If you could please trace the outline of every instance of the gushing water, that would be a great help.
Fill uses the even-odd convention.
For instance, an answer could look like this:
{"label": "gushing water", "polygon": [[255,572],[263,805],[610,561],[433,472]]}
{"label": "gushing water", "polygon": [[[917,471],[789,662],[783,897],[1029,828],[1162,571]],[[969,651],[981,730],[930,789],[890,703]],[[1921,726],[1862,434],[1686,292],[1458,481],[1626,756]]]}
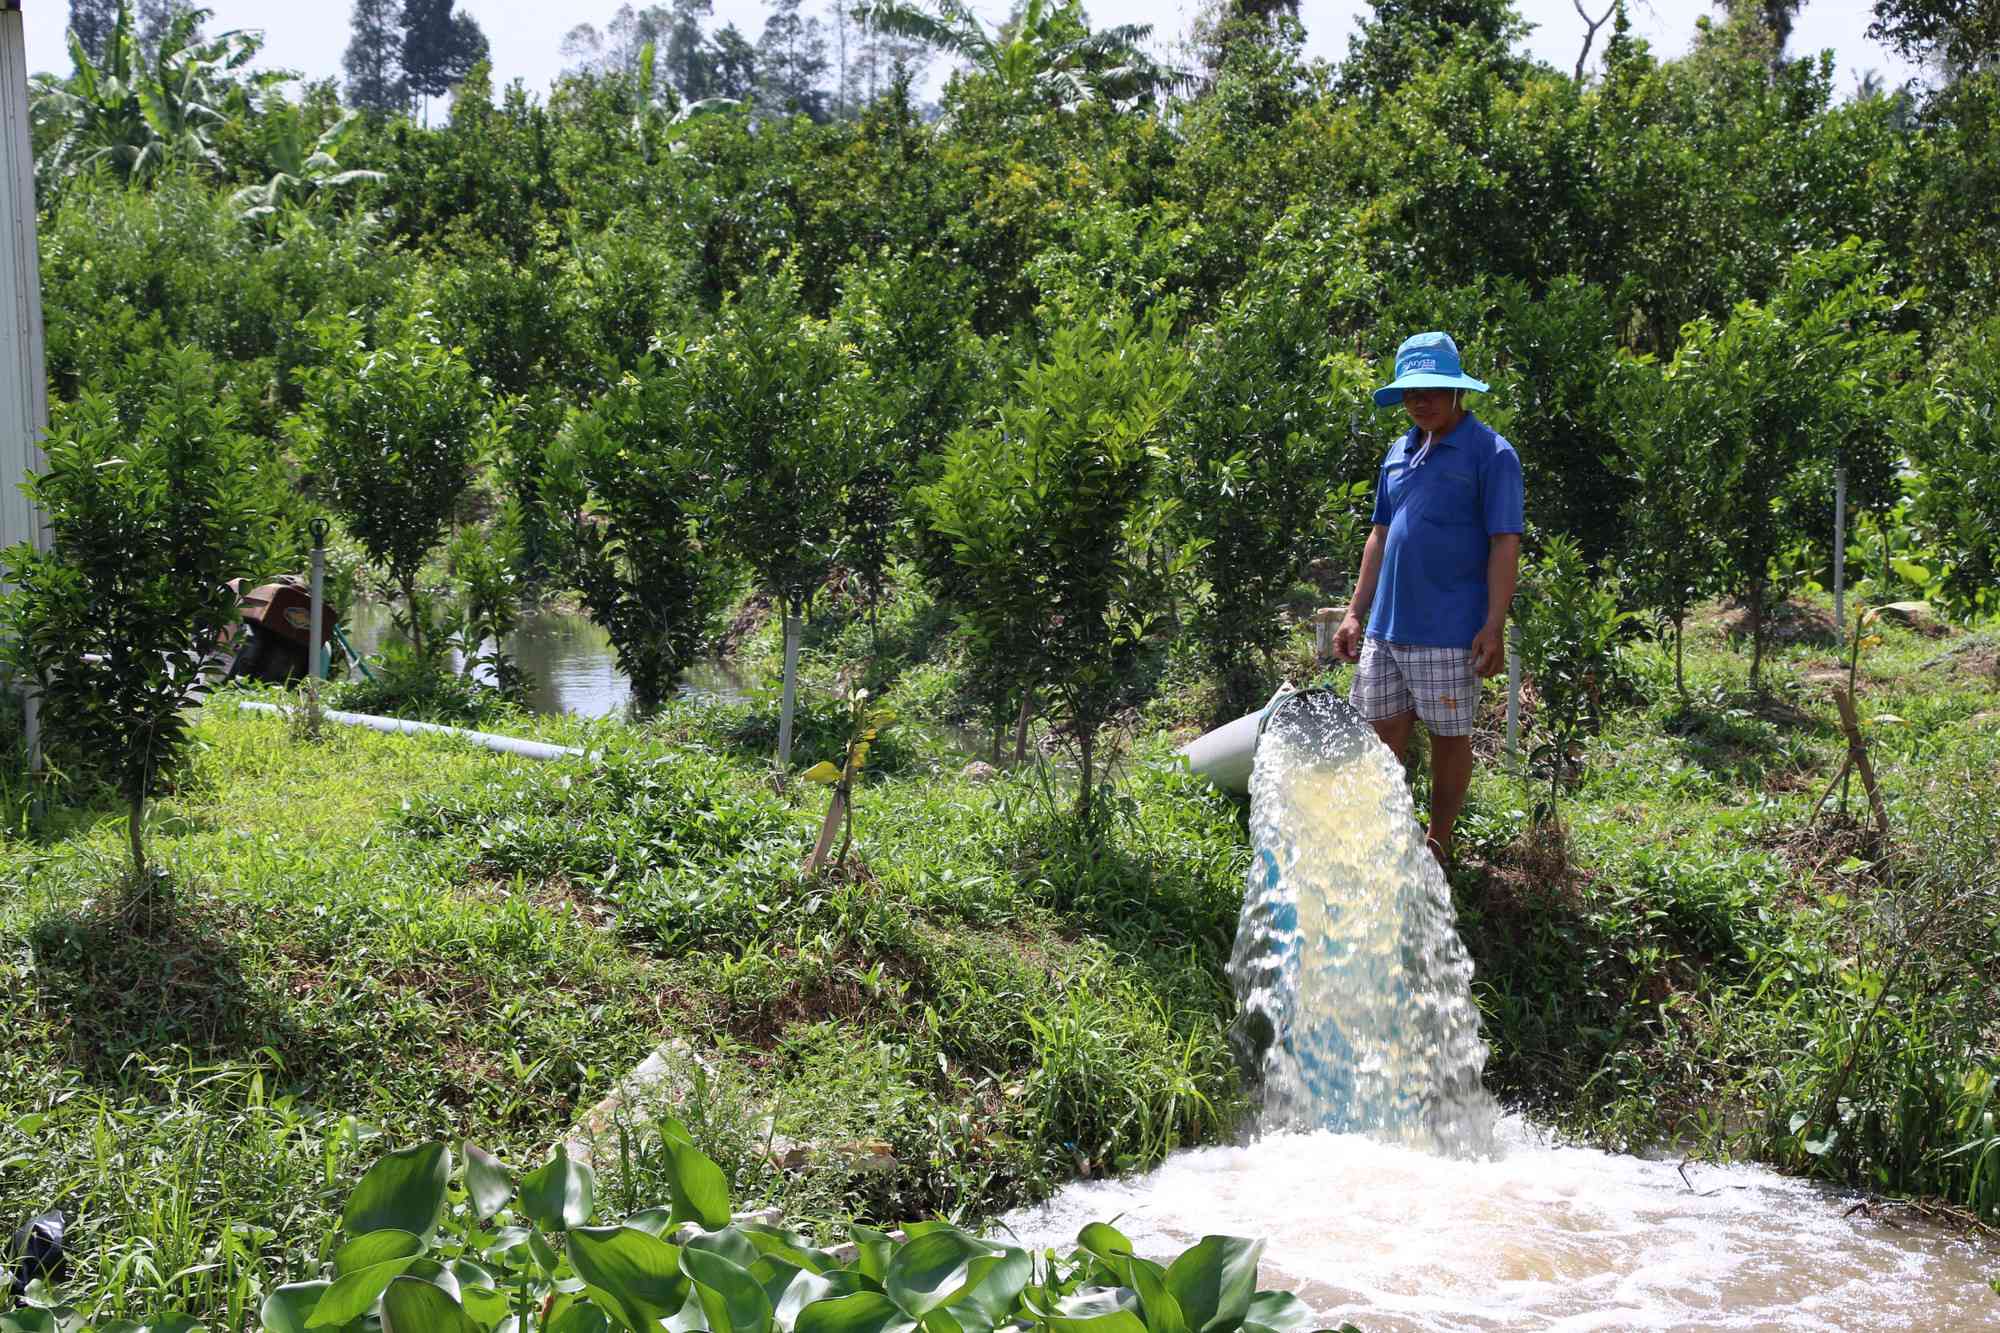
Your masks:
{"label": "gushing water", "polygon": [[1258,747],[1251,783],[1253,859],[1230,970],[1240,1005],[1234,1041],[1263,1090],[1263,1127],[1367,1132],[1460,1155],[1490,1152],[1497,1109],[1480,1084],[1487,1051],[1469,989],[1472,965],[1458,936],[1447,885],[1416,823],[1402,769],[1347,704],[1329,691],[1293,694],[1273,708]]}
{"label": "gushing water", "polygon": [[1143,1178],[1084,1183],[1005,1221],[1026,1245],[1066,1246],[1086,1221],[1113,1219],[1144,1256],[1164,1261],[1210,1232],[1268,1238],[1260,1283],[1294,1289],[1328,1328],[1350,1319],[1369,1333],[1620,1333],[1636,1329],[1689,1333],[1968,1333],[2000,1327],[2000,1304],[1987,1280],[1996,1258],[1929,1229],[1849,1221],[1849,1200],[1750,1166],[1690,1167],[1552,1144],[1518,1116],[1499,1120],[1478,1082],[1486,1054],[1467,989],[1472,968],[1456,934],[1445,881],[1422,844],[1400,768],[1337,697],[1310,691],[1273,709],[1252,776],[1254,863],[1231,968],[1243,1014],[1234,1036],[1264,1083],[1266,1133],[1250,1145],[1186,1151]]}

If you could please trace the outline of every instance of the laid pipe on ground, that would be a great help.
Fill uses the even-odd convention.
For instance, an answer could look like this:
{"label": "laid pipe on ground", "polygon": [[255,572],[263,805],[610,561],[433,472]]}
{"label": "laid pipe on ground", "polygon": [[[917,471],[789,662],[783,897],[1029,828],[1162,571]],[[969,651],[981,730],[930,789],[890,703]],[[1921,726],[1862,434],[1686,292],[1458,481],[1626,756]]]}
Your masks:
{"label": "laid pipe on ground", "polygon": [[1207,778],[1223,790],[1239,796],[1247,795],[1257,742],[1265,718],[1274,704],[1296,691],[1287,682],[1272,697],[1264,707],[1213,730],[1185,745],[1178,751],[1195,773]]}
{"label": "laid pipe on ground", "polygon": [[[450,726],[333,710],[322,710],[322,720],[350,726],[358,726],[390,734],[416,734],[431,733],[452,736],[481,747],[518,757],[543,761],[588,757],[581,748],[555,745]],[[281,715],[287,710],[277,705],[260,701],[240,701],[239,708],[248,711]]]}

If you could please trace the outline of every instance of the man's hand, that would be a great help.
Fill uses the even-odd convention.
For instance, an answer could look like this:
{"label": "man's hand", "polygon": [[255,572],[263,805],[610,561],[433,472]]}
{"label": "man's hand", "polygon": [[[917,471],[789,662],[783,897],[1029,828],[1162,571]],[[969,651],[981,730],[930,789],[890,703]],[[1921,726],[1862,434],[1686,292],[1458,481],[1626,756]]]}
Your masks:
{"label": "man's hand", "polygon": [[1334,635],[1333,650],[1336,658],[1349,662],[1358,662],[1364,634],[1361,622],[1351,609],[1342,620]]}
{"label": "man's hand", "polygon": [[1490,624],[1478,633],[1470,646],[1471,664],[1476,674],[1482,678],[1494,676],[1504,668],[1506,659],[1502,626]]}

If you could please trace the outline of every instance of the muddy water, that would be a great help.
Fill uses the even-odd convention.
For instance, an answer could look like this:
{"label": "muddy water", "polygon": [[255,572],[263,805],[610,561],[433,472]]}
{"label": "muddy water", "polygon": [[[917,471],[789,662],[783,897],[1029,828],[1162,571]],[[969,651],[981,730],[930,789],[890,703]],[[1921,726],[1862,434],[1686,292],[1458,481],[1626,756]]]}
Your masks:
{"label": "muddy water", "polygon": [[1743,1330],[1827,1333],[1967,1333],[2000,1329],[2000,1302],[1987,1281],[2000,1275],[2000,1256],[1920,1226],[1900,1227],[1844,1216],[1852,1200],[1756,1168],[1690,1165],[1685,1182],[1676,1164],[1550,1145],[1516,1116],[1498,1124],[1498,1157],[1467,1162],[1357,1134],[1273,1134],[1249,1147],[1187,1151],[1148,1177],[1073,1186],[1043,1208],[1016,1213],[1007,1222],[1029,1243],[1067,1246],[1085,1221],[1113,1219],[1147,1256],[1165,1260],[1210,1232],[1268,1238],[1261,1280],[1297,1291],[1332,1327],[1349,1320],[1368,1333],[1497,1333],[1536,1330]]}
{"label": "muddy water", "polygon": [[1241,1013],[1233,1035],[1264,1096],[1264,1136],[1251,1146],[1184,1152],[1146,1178],[1073,1186],[1046,1206],[1007,1219],[1024,1241],[1067,1247],[1088,1220],[1114,1220],[1145,1256],[1165,1261],[1208,1233],[1267,1238],[1262,1283],[1294,1290],[1332,1327],[1349,1321],[1369,1333],[1630,1330],[1878,1330],[1882,1333],[2000,1330],[2000,1301],[1986,1279],[2000,1275],[2000,1258],[1933,1232],[1846,1218],[1850,1201],[1752,1167],[1690,1167],[1550,1144],[1519,1117],[1500,1117],[1478,1086],[1486,1052],[1467,988],[1472,967],[1457,937],[1448,890],[1415,824],[1401,770],[1344,703],[1310,691],[1271,711],[1251,778],[1253,855],[1231,971]]}
{"label": "muddy water", "polygon": [[[625,711],[632,697],[630,678],[617,668],[616,656],[607,634],[585,616],[539,613],[525,617],[509,648],[533,684],[528,703],[534,712],[595,717],[615,716]],[[746,697],[746,684],[722,662],[701,662],[681,680],[682,695],[698,702],[735,703]],[[388,608],[378,604],[357,602],[344,625],[355,651],[365,655],[379,652],[395,635]]]}

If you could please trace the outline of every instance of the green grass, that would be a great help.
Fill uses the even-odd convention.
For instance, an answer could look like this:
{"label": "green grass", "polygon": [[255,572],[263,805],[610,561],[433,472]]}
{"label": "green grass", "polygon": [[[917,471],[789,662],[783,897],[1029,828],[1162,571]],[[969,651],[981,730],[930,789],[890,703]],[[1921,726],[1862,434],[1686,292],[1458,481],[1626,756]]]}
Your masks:
{"label": "green grass", "polygon": [[[173,910],[140,921],[120,894],[124,832],[110,808],[59,806],[37,838],[10,818],[0,866],[0,1224],[58,1203],[70,1213],[77,1267],[64,1290],[103,1318],[174,1305],[233,1329],[265,1289],[313,1273],[335,1240],[338,1201],[386,1146],[468,1136],[516,1161],[532,1161],[662,1040],[685,1039],[708,1069],[674,1104],[744,1205],[775,1203],[809,1227],[935,1214],[971,1221],[1085,1174],[1131,1169],[1232,1130],[1243,1107],[1226,1049],[1226,959],[1247,853],[1239,807],[1165,764],[1172,732],[1196,725],[1212,694],[1180,655],[1167,653],[1099,842],[1068,821],[1069,780],[1031,767],[982,783],[942,735],[913,726],[887,733],[857,801],[854,866],[810,885],[799,878],[825,791],[773,778],[774,699],[721,710],[674,706],[644,725],[520,718],[508,729],[596,751],[601,763],[528,764],[441,740],[332,729],[310,745],[285,721],[210,705],[192,764],[155,808],[149,838],[173,885]],[[1565,844],[1528,827],[1545,780],[1488,762],[1476,778],[1454,882],[1501,1095],[1579,1138],[1740,1157],[2000,1215],[1995,1049],[2000,953],[1991,870],[2000,859],[2000,692],[1983,639],[1886,629],[1861,661],[1861,702],[1896,836],[1880,846],[1855,783],[1845,812],[1810,817],[1843,752],[1825,690],[1838,666],[1831,648],[1804,642],[1774,652],[1766,697],[1747,693],[1744,661],[1712,618],[1691,635],[1687,706],[1656,648],[1632,649],[1631,688],[1564,799]],[[915,716],[949,716],[956,669],[915,601],[886,608],[873,682]],[[869,634],[859,615],[834,612],[810,634],[796,758],[806,764],[838,751],[842,713],[823,693]],[[644,1135],[642,1105],[624,1142],[598,1145],[607,1196],[634,1206],[664,1197],[666,1165]],[[822,1150],[799,1170],[773,1166],[765,1146],[788,1137]]]}
{"label": "green grass", "polygon": [[[890,737],[858,802],[856,869],[806,886],[797,875],[820,817],[823,788],[773,785],[756,712],[671,710],[645,729],[546,718],[522,730],[602,751],[604,764],[530,765],[446,741],[331,729],[316,746],[222,698],[202,716],[194,764],[150,821],[150,841],[174,888],[172,911],[135,923],[116,888],[124,866],[118,822],[69,813],[53,839],[8,841],[0,862],[0,1185],[14,1213],[60,1203],[71,1213],[77,1268],[67,1290],[113,1315],[170,1303],[232,1326],[250,1295],[310,1270],[332,1242],[336,1203],[371,1156],[392,1143],[469,1136],[518,1160],[534,1160],[657,1043],[683,1037],[719,1070],[689,1115],[747,1203],[780,1202],[800,1222],[980,1215],[1044,1193],[1079,1170],[1139,1166],[1234,1123],[1239,1097],[1221,1036],[1227,997],[1217,967],[1243,865],[1232,806],[1184,777],[1150,773],[1134,781],[1134,809],[1092,861],[1046,831],[1060,825],[1026,777],[981,784],[957,778],[961,758],[922,736]],[[777,1171],[758,1151],[769,1130],[824,1143],[881,1144],[889,1168]],[[607,1169],[610,1189],[650,1198],[658,1166],[641,1150]],[[800,753],[831,744],[830,718],[808,710]]]}

